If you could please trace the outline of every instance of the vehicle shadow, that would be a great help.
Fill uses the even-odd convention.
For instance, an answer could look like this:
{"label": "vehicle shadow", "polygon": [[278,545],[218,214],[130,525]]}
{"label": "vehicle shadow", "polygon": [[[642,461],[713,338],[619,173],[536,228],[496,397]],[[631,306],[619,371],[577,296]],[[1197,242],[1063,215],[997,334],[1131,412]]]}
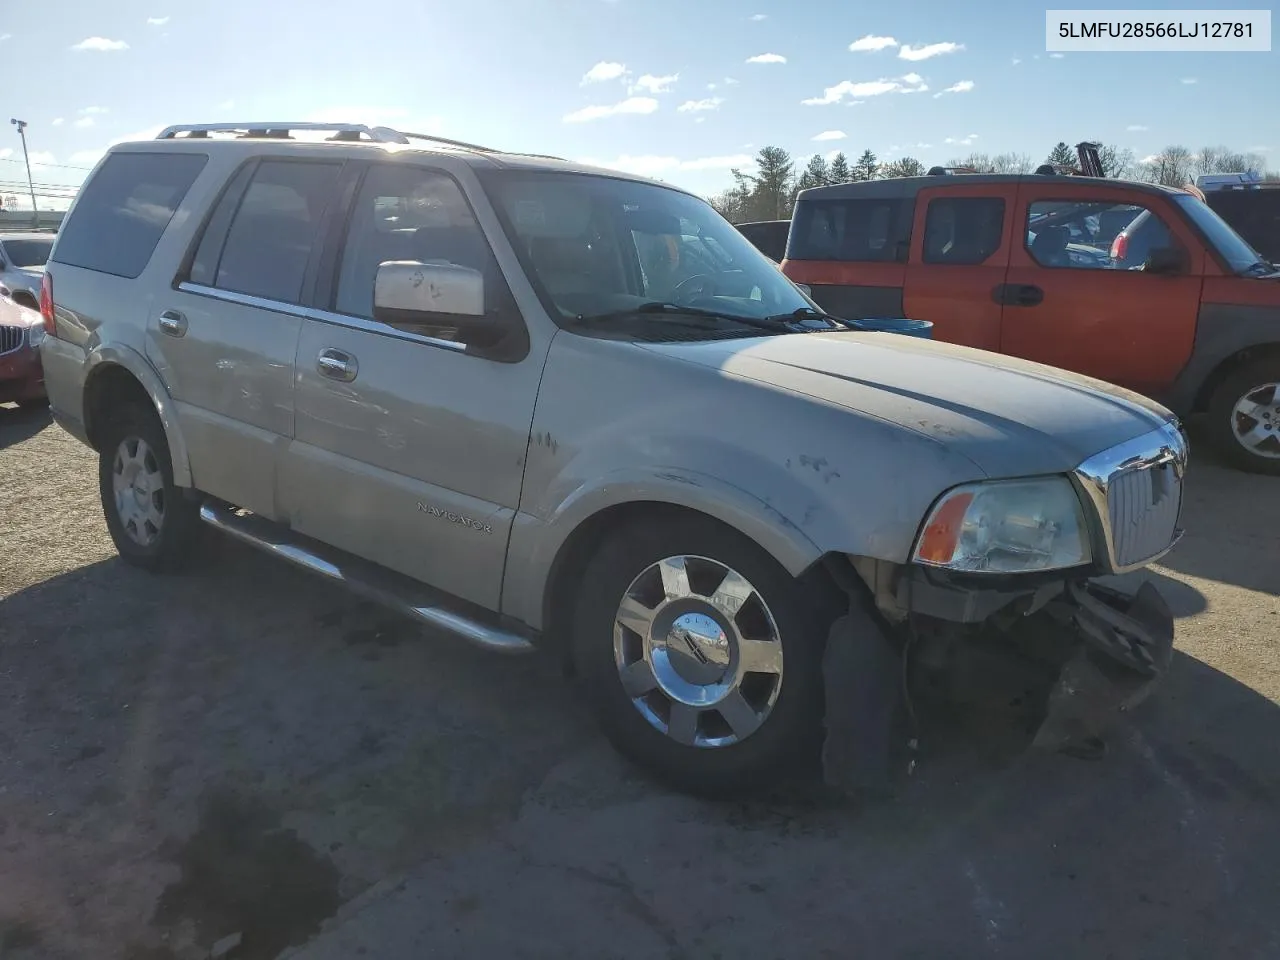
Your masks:
{"label": "vehicle shadow", "polygon": [[13,405],[0,404],[0,450],[24,441],[34,436],[53,423],[48,406],[23,409]]}
{"label": "vehicle shadow", "polygon": [[1188,472],[1182,522],[1186,532],[1182,542],[1160,562],[1160,566],[1188,576],[1237,585],[1248,590],[1280,595],[1280,502],[1280,478],[1242,472],[1206,457],[1195,457]]}

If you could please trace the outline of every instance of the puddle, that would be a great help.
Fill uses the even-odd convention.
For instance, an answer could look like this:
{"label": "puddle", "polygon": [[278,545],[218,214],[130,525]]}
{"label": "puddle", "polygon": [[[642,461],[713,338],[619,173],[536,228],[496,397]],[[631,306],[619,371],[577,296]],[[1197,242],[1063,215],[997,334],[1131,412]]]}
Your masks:
{"label": "puddle", "polygon": [[233,952],[234,960],[270,960],[287,947],[307,941],[340,906],[339,873],[331,861],[301,840],[294,831],[281,828],[277,817],[260,804],[231,792],[218,792],[205,799],[197,831],[177,848],[172,858],[182,871],[179,879],[162,893],[152,922],[157,927],[172,927],[184,920],[193,921],[201,943],[207,946],[230,934],[242,933],[242,945]]}

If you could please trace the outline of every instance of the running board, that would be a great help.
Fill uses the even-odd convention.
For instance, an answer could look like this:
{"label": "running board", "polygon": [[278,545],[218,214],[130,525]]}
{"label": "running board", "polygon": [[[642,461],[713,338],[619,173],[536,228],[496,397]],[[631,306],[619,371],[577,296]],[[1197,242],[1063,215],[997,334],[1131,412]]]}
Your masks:
{"label": "running board", "polygon": [[393,609],[424,625],[444,630],[483,648],[500,653],[515,654],[533,652],[536,648],[529,638],[488,624],[448,607],[435,591],[408,578],[318,543],[293,536],[278,525],[250,513],[242,513],[229,506],[207,502],[200,507],[199,517],[203,522],[255,548],[336,582],[373,601]]}

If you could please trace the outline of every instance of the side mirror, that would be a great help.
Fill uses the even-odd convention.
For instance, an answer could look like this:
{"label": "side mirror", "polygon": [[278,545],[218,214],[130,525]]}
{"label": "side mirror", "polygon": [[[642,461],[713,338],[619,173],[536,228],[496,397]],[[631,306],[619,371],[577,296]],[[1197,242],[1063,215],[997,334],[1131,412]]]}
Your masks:
{"label": "side mirror", "polygon": [[1188,272],[1190,267],[1189,258],[1184,250],[1179,246],[1153,248],[1143,266],[1143,272],[1161,275],[1180,275]]}
{"label": "side mirror", "polygon": [[467,267],[445,263],[427,264],[415,261],[388,261],[380,264],[376,273],[374,289],[374,319],[403,330],[427,336],[436,336],[476,345],[489,345],[501,338],[502,325],[485,311],[485,281],[481,272]]}
{"label": "side mirror", "polygon": [[812,298],[812,289],[808,284],[796,283],[795,286],[799,289],[801,293],[808,297]]}

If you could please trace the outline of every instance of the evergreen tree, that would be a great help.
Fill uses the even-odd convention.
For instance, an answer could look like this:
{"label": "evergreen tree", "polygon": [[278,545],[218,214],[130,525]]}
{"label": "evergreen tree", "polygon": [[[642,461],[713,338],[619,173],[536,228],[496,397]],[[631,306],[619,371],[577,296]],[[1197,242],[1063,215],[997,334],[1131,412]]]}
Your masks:
{"label": "evergreen tree", "polygon": [[866,149],[855,163],[851,173],[850,179],[856,181],[865,181],[875,179],[879,173],[879,165],[877,157],[870,149]]}
{"label": "evergreen tree", "polygon": [[853,175],[848,160],[843,152],[838,152],[832,160],[829,166],[829,182],[833,184],[850,182],[853,178]]}

